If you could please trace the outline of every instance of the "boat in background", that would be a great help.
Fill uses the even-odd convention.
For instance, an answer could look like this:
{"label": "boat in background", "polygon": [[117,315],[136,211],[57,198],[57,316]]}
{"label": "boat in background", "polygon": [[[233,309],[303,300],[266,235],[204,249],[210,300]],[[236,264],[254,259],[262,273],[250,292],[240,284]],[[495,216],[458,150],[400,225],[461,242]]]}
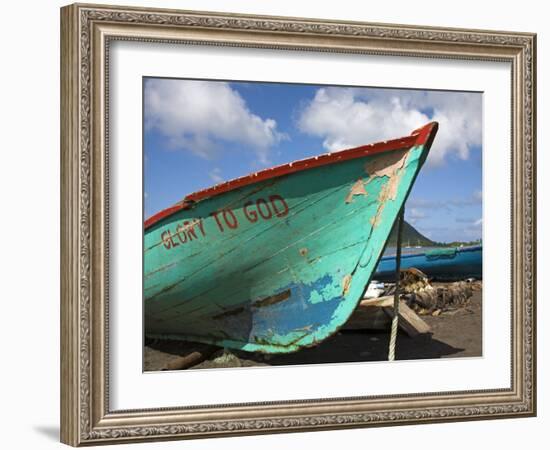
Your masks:
{"label": "boat in background", "polygon": [[348,319],[362,297],[380,258],[393,225],[427,156],[438,127],[436,123],[430,123],[406,137],[317,156],[258,172],[188,195],[184,200],[146,220],[144,226],[144,309],[145,333],[148,337],[194,341],[253,352],[280,353],[291,352],[317,344],[336,332]]}
{"label": "boat in background", "polygon": [[[482,279],[482,245],[465,247],[438,248],[419,253],[402,254],[401,257],[400,269],[405,269],[414,268],[418,269],[424,273],[430,278],[435,280],[448,281],[463,280],[469,278]],[[382,257],[379,263],[374,276],[377,279],[383,281],[391,281],[395,280],[396,261],[396,255]]]}

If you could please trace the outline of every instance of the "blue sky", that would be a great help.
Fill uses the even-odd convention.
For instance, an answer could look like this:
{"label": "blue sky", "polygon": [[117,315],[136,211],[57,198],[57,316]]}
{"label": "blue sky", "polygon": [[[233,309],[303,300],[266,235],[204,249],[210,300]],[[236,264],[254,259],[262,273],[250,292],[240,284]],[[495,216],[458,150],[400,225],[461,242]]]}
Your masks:
{"label": "blue sky", "polygon": [[321,86],[274,83],[206,81],[149,78],[144,80],[144,190],[145,218],[179,201],[188,193],[264,168],[319,154],[406,135],[428,121],[438,120],[440,128],[429,157],[414,186],[406,206],[406,219],[429,238],[442,242],[475,240],[482,237],[482,93]]}

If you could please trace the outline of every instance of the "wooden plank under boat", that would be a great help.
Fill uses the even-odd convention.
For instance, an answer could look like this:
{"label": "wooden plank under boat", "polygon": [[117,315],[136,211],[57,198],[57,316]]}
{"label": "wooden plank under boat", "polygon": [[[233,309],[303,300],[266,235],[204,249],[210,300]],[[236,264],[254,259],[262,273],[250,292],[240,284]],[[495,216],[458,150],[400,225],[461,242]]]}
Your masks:
{"label": "wooden plank under boat", "polygon": [[[459,247],[433,249],[422,252],[401,255],[401,261],[400,265],[401,269],[415,268],[420,270],[430,278],[443,281],[462,280],[469,278],[482,279],[482,245],[477,246]],[[392,281],[395,279],[396,255],[388,255],[381,258],[375,273],[374,278],[381,281]]]}
{"label": "wooden plank under boat", "polygon": [[394,222],[426,157],[437,130],[437,123],[430,123],[406,137],[313,157],[248,175],[186,196],[183,201],[149,218],[144,225],[144,316],[146,337],[195,341],[243,350],[273,353],[290,352],[317,344],[337,331],[347,320],[359,302],[378,262]]}

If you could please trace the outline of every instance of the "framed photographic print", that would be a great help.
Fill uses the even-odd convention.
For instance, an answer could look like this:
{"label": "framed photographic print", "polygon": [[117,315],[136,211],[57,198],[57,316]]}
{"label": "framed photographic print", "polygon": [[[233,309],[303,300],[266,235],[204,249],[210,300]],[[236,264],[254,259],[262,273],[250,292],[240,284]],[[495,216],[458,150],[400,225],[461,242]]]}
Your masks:
{"label": "framed photographic print", "polygon": [[62,167],[62,396],[61,439],[71,445],[99,444],[448,421],[532,416],[536,413],[535,352],[535,38],[533,34],[119,7],[72,4],[61,9]]}

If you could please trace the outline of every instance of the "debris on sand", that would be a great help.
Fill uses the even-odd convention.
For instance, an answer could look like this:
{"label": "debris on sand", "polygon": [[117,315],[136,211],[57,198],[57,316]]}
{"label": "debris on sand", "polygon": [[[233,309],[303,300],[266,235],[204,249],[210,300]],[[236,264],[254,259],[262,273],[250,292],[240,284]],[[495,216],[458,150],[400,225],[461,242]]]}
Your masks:
{"label": "debris on sand", "polygon": [[[426,314],[437,316],[443,312],[463,307],[467,305],[474,291],[481,290],[481,282],[470,279],[466,281],[461,281],[450,283],[431,284],[427,276],[419,270],[414,268],[410,268],[401,271],[399,289],[401,294],[401,298],[405,300],[409,307],[416,311],[419,314]],[[391,295],[395,290],[395,285],[392,285],[385,293],[385,295]]]}
{"label": "debris on sand", "polygon": [[213,367],[217,366],[222,367],[241,367],[240,359],[229,350],[224,349],[211,360],[211,363]]}

